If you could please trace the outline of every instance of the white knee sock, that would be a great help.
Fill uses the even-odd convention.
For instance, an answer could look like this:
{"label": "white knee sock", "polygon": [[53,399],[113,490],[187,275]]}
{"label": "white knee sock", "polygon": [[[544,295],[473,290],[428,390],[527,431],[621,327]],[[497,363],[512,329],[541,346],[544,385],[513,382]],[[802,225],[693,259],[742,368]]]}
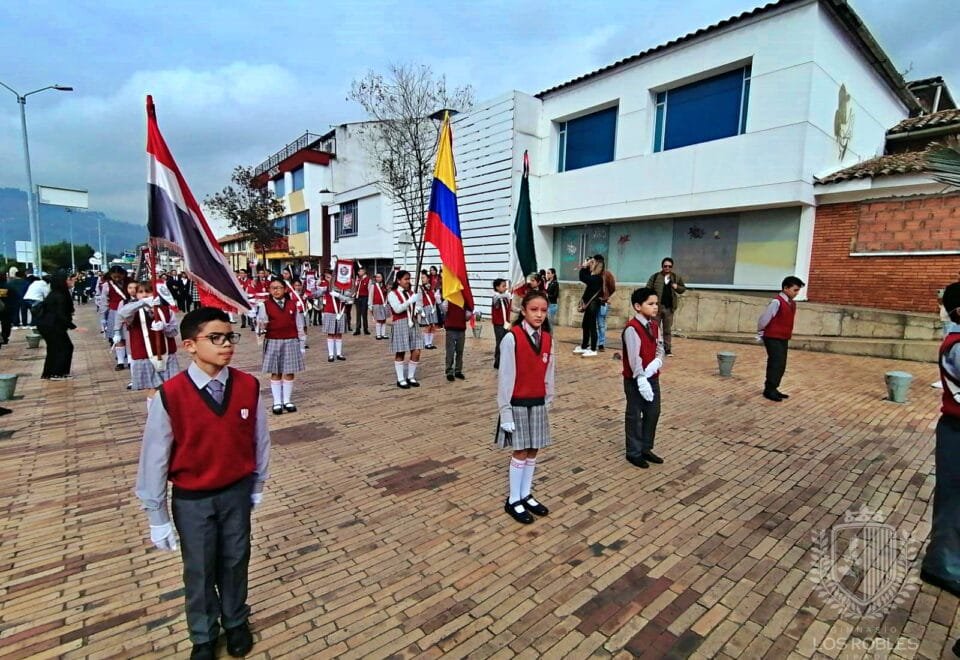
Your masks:
{"label": "white knee sock", "polygon": [[408,364],[408,375],[407,380],[415,380],[416,370],[418,366],[418,362],[410,361]]}
{"label": "white knee sock", "polygon": [[115,347],[116,355],[117,364],[122,365],[126,363],[127,359],[127,352],[125,347]]}
{"label": "white knee sock", "polygon": [[376,323],[377,333],[377,337],[381,337],[385,336],[385,323],[381,322]]}
{"label": "white knee sock", "polygon": [[342,348],[342,339],[335,339],[334,341],[335,343],[336,356],[341,356],[343,355]]}
{"label": "white knee sock", "polygon": [[271,380],[271,390],[273,401],[273,405],[282,405],[282,381],[278,380]]}
{"label": "white knee sock", "polygon": [[405,363],[401,361],[399,362],[394,361],[394,364],[398,382],[406,382],[405,369]]}
{"label": "white knee sock", "polygon": [[149,412],[150,406],[153,400],[153,397],[148,397],[146,400],[146,404],[148,412]]}
{"label": "white knee sock", "polygon": [[511,457],[509,469],[509,503],[517,502],[522,499],[521,494],[521,489],[525,468],[525,461]]}
{"label": "white knee sock", "polygon": [[521,498],[525,498],[531,494],[533,477],[536,466],[536,458],[527,458],[525,462],[524,467],[520,493]]}
{"label": "white knee sock", "polygon": [[427,333],[422,333],[423,338],[425,347],[430,345],[429,340],[429,334]]}
{"label": "white knee sock", "polygon": [[335,340],[331,338],[327,338],[327,343],[328,353],[329,357],[335,357]]}
{"label": "white knee sock", "polygon": [[291,403],[292,393],[294,384],[294,380],[282,380],[282,395],[283,403],[286,404]]}

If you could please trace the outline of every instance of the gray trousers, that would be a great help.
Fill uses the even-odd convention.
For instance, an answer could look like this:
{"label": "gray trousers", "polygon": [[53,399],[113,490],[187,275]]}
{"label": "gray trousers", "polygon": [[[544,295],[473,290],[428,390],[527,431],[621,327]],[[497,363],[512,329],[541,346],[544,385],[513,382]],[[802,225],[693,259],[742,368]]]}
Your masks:
{"label": "gray trousers", "polygon": [[635,378],[623,378],[626,399],[625,416],[625,432],[626,458],[641,458],[644,452],[652,452],[655,441],[656,430],[661,408],[659,377],[649,378],[654,394],[653,402],[648,402],[641,397]]}
{"label": "gray trousers", "polygon": [[445,368],[446,375],[454,375],[463,371],[463,357],[465,342],[465,330],[445,329]]}
{"label": "gray trousers", "polygon": [[667,352],[671,352],[672,348],[672,325],[674,313],[674,309],[668,308],[660,307],[659,312],[659,318],[661,330],[661,334],[664,346],[664,350]]}
{"label": "gray trousers", "polygon": [[246,622],[251,611],[247,603],[248,566],[251,552],[250,534],[251,492],[254,478],[250,477],[214,494],[196,499],[177,496],[175,491],[172,500],[173,519],[180,538],[185,594],[186,616],[191,643],[198,644],[216,640],[219,634],[218,619],[225,628],[233,628]]}
{"label": "gray trousers", "polygon": [[495,324],[494,327],[495,341],[496,343],[494,359],[494,368],[499,369],[500,351],[500,344],[504,336],[507,334],[508,330],[505,329],[502,324],[500,325]]}

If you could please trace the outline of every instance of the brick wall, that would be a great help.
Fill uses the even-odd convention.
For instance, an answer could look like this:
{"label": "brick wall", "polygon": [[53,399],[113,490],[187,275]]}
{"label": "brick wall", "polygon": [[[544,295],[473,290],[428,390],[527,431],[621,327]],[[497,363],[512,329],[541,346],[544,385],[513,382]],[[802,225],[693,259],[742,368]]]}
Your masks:
{"label": "brick wall", "polygon": [[960,249],[960,195],[936,195],[822,205],[817,208],[807,295],[811,301],[905,311],[934,312],[938,310],[936,292],[947,284],[957,280],[960,269],[960,255],[932,256],[913,255],[897,256],[850,256],[851,252],[934,250]]}

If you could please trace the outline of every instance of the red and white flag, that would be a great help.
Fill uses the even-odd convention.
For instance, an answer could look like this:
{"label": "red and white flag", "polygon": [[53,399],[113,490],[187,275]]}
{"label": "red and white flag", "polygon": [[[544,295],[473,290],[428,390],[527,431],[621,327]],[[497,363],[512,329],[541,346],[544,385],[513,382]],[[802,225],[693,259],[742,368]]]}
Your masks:
{"label": "red and white flag", "polygon": [[[148,230],[151,240],[163,245],[182,256],[185,270],[201,291],[201,302],[208,304],[216,302],[213,306],[230,309],[250,309],[247,299],[176,163],[159,130],[152,96],[147,96],[147,138],[149,207],[148,212]],[[210,298],[209,302],[203,300],[204,294]]]}
{"label": "red and white flag", "polygon": [[354,260],[350,259],[338,259],[335,271],[334,287],[343,291],[349,291],[353,288],[354,266]]}

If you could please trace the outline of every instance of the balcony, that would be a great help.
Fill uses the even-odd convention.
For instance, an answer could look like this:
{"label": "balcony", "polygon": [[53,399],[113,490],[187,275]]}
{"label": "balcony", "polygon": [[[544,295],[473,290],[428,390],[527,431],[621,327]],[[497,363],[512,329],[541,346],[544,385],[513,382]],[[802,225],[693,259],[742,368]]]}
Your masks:
{"label": "balcony", "polygon": [[258,177],[263,174],[268,174],[282,162],[298,152],[308,150],[329,154],[334,157],[336,153],[336,141],[335,136],[332,132],[325,135],[314,134],[307,132],[288,144],[282,149],[274,154],[255,168],[253,176]]}

